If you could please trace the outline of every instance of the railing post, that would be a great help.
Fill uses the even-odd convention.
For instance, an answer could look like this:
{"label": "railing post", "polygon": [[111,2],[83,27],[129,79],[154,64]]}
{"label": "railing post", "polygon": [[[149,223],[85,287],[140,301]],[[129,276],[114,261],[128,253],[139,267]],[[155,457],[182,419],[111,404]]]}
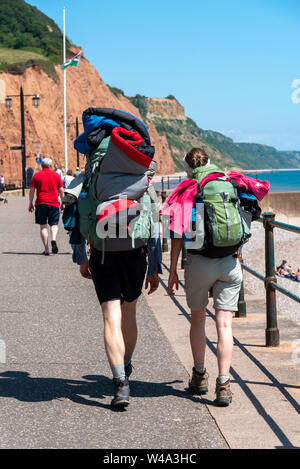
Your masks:
{"label": "railing post", "polygon": [[163,193],[164,189],[164,178],[162,175],[161,180],[161,190]]}
{"label": "railing post", "polygon": [[[235,316],[237,318],[241,317],[245,317],[247,316],[246,305],[244,294],[244,281],[242,280],[241,286],[239,294],[238,305],[238,311],[236,311]],[[241,256],[239,259],[239,260],[241,264],[243,264],[243,260]]]}
{"label": "railing post", "polygon": [[263,213],[263,222],[265,230],[265,277],[266,299],[266,303],[267,325],[265,333],[266,335],[266,346],[279,346],[280,342],[279,337],[279,331],[277,325],[276,293],[275,288],[270,285],[270,282],[277,282],[275,271],[274,248],[274,243],[273,228],[269,222],[275,220],[275,214],[271,212]]}
{"label": "railing post", "polygon": [[170,178],[168,175],[168,191],[170,188]]}
{"label": "railing post", "polygon": [[[164,233],[163,231],[162,246],[162,252],[168,252],[168,245],[167,238],[164,237]],[[161,190],[162,205],[164,203],[167,197],[166,191]]]}

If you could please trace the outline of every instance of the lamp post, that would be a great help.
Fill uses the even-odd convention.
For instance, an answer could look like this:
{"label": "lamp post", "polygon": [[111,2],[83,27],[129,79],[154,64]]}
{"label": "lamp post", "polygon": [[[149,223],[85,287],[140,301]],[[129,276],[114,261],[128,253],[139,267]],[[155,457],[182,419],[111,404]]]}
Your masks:
{"label": "lamp post", "polygon": [[[76,138],[78,137],[79,133],[79,124],[78,117],[76,117],[76,122],[74,123],[68,123],[66,127],[67,127],[67,132],[69,132],[71,127],[71,126],[75,126],[76,132]],[[79,153],[80,152],[76,151],[77,159],[77,167],[81,166],[80,165],[79,157]]]}
{"label": "lamp post", "polygon": [[21,146],[17,147],[11,147],[11,150],[21,150],[22,154],[22,196],[25,197],[26,177],[26,145],[25,124],[24,101],[24,97],[28,97],[28,96],[32,97],[32,103],[35,108],[39,107],[39,101],[40,99],[39,94],[24,94],[22,86],[20,86],[20,95],[8,95],[5,99],[5,105],[7,109],[12,109],[12,98],[16,97],[20,98],[20,106],[21,128]]}

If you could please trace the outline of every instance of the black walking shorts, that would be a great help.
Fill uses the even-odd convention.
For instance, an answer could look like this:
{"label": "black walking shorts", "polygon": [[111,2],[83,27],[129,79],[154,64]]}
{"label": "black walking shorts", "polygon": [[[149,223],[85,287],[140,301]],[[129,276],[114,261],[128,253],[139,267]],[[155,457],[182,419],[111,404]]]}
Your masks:
{"label": "black walking shorts", "polygon": [[36,224],[45,225],[49,224],[50,226],[57,225],[59,224],[59,220],[60,212],[58,207],[55,207],[51,205],[43,204],[41,204],[35,207],[35,222]]}
{"label": "black walking shorts", "polygon": [[90,265],[92,276],[96,291],[100,304],[112,300],[117,300],[131,302],[137,299],[141,294],[147,266],[146,257],[146,248],[142,247],[129,251],[105,252],[104,264],[101,264],[102,252],[92,248],[89,264]]}

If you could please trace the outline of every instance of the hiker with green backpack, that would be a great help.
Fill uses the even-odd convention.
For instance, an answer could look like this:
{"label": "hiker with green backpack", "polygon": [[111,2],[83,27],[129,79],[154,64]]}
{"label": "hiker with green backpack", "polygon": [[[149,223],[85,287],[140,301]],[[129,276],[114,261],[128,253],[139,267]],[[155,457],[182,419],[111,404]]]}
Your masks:
{"label": "hiker with green backpack", "polygon": [[[196,181],[197,187],[193,202],[188,211],[190,218],[190,229],[183,234],[176,227],[176,220],[173,226],[171,246],[171,261],[168,285],[169,295],[174,296],[179,283],[177,272],[178,260],[184,241],[187,249],[187,257],[184,276],[187,303],[191,311],[190,341],[194,362],[189,388],[195,394],[205,394],[208,390],[208,375],[205,365],[205,354],[206,342],[205,327],[206,309],[209,291],[213,289],[213,294],[217,333],[218,337],[217,356],[219,373],[216,382],[216,405],[223,406],[229,405],[232,400],[232,394],[230,388],[230,370],[233,348],[232,325],[232,314],[236,311],[242,278],[242,273],[237,251],[250,237],[250,224],[251,214],[244,212],[240,204],[236,186],[233,181],[210,161],[205,151],[199,148],[194,148],[187,153],[183,162],[189,178],[186,182],[185,189],[187,194],[190,189],[188,184]],[[181,220],[177,221],[177,226],[186,224],[187,216],[183,212]],[[168,207],[161,211],[169,214]],[[174,214],[179,217],[178,206]],[[178,194],[182,198],[185,190]],[[170,200],[175,200],[171,194]]]}
{"label": "hiker with green backpack", "polygon": [[[124,408],[129,405],[130,392],[128,379],[132,371],[131,359],[134,352],[137,340],[136,307],[146,277],[145,288],[149,289],[148,294],[153,293],[159,286],[158,274],[162,272],[161,267],[161,250],[158,221],[159,213],[159,203],[155,192],[150,182],[155,172],[157,164],[153,161],[154,149],[150,143],[150,138],[144,123],[130,114],[117,110],[102,108],[90,108],[83,113],[83,121],[93,141],[98,143],[88,150],[84,136],[80,136],[79,140],[84,142],[86,161],[85,172],[74,179],[66,191],[64,201],[66,205],[64,216],[65,228],[70,231],[70,240],[73,250],[73,261],[80,265],[80,273],[85,278],[93,280],[98,299],[102,310],[104,322],[104,338],[107,357],[113,374],[114,396],[111,402],[112,407]],[[86,241],[91,246],[91,252],[89,260],[86,251]]]}

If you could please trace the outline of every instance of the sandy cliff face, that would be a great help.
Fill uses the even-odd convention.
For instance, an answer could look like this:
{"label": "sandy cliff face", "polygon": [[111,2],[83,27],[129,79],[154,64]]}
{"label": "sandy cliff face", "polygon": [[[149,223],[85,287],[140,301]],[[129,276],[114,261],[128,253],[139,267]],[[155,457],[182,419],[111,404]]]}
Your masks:
{"label": "sandy cliff face", "polygon": [[159,119],[176,120],[181,120],[185,121],[186,119],[184,108],[176,99],[151,98],[147,98],[145,103],[147,110],[147,117],[151,120]]}
{"label": "sandy cliff face", "polygon": [[139,98],[135,97],[133,102],[138,106],[143,114],[156,128],[160,135],[165,135],[177,170],[183,171],[183,158],[188,151],[193,147],[199,147],[205,150],[212,162],[217,163],[221,168],[232,167],[232,162],[222,156],[220,152],[202,138],[201,130],[194,121],[185,115],[184,107],[174,98],[148,98],[140,96]]}
{"label": "sandy cliff face", "polygon": [[[5,81],[6,95],[19,94],[20,86],[23,86],[24,94],[40,94],[40,108],[34,108],[30,97],[25,97],[26,152],[28,156],[26,166],[36,170],[37,166],[35,160],[37,153],[51,157],[56,162],[64,166],[63,95],[63,72],[58,65],[56,69],[59,76],[59,82],[55,82],[44,72],[37,67],[28,68],[23,76],[4,73],[0,74],[0,80]],[[110,90],[90,63],[83,57],[78,68],[68,66],[67,73],[67,121],[72,124],[68,137],[68,169],[76,170],[76,153],[73,147],[73,141],[75,137],[75,121],[78,116],[80,124],[79,132],[82,131],[81,117],[82,111],[88,107],[109,107],[121,109],[140,117],[139,112],[124,95],[116,97]],[[11,146],[20,145],[20,107],[18,98],[13,98],[13,106],[11,110],[7,110],[2,102],[0,105],[0,174],[4,174],[7,182],[16,182],[21,181],[21,152],[9,150]],[[175,168],[166,138],[158,134],[153,124],[146,122],[149,127],[152,143],[156,149],[155,159],[159,162],[158,170],[160,174],[172,173]],[[84,165],[85,157],[80,154],[80,165]]]}

